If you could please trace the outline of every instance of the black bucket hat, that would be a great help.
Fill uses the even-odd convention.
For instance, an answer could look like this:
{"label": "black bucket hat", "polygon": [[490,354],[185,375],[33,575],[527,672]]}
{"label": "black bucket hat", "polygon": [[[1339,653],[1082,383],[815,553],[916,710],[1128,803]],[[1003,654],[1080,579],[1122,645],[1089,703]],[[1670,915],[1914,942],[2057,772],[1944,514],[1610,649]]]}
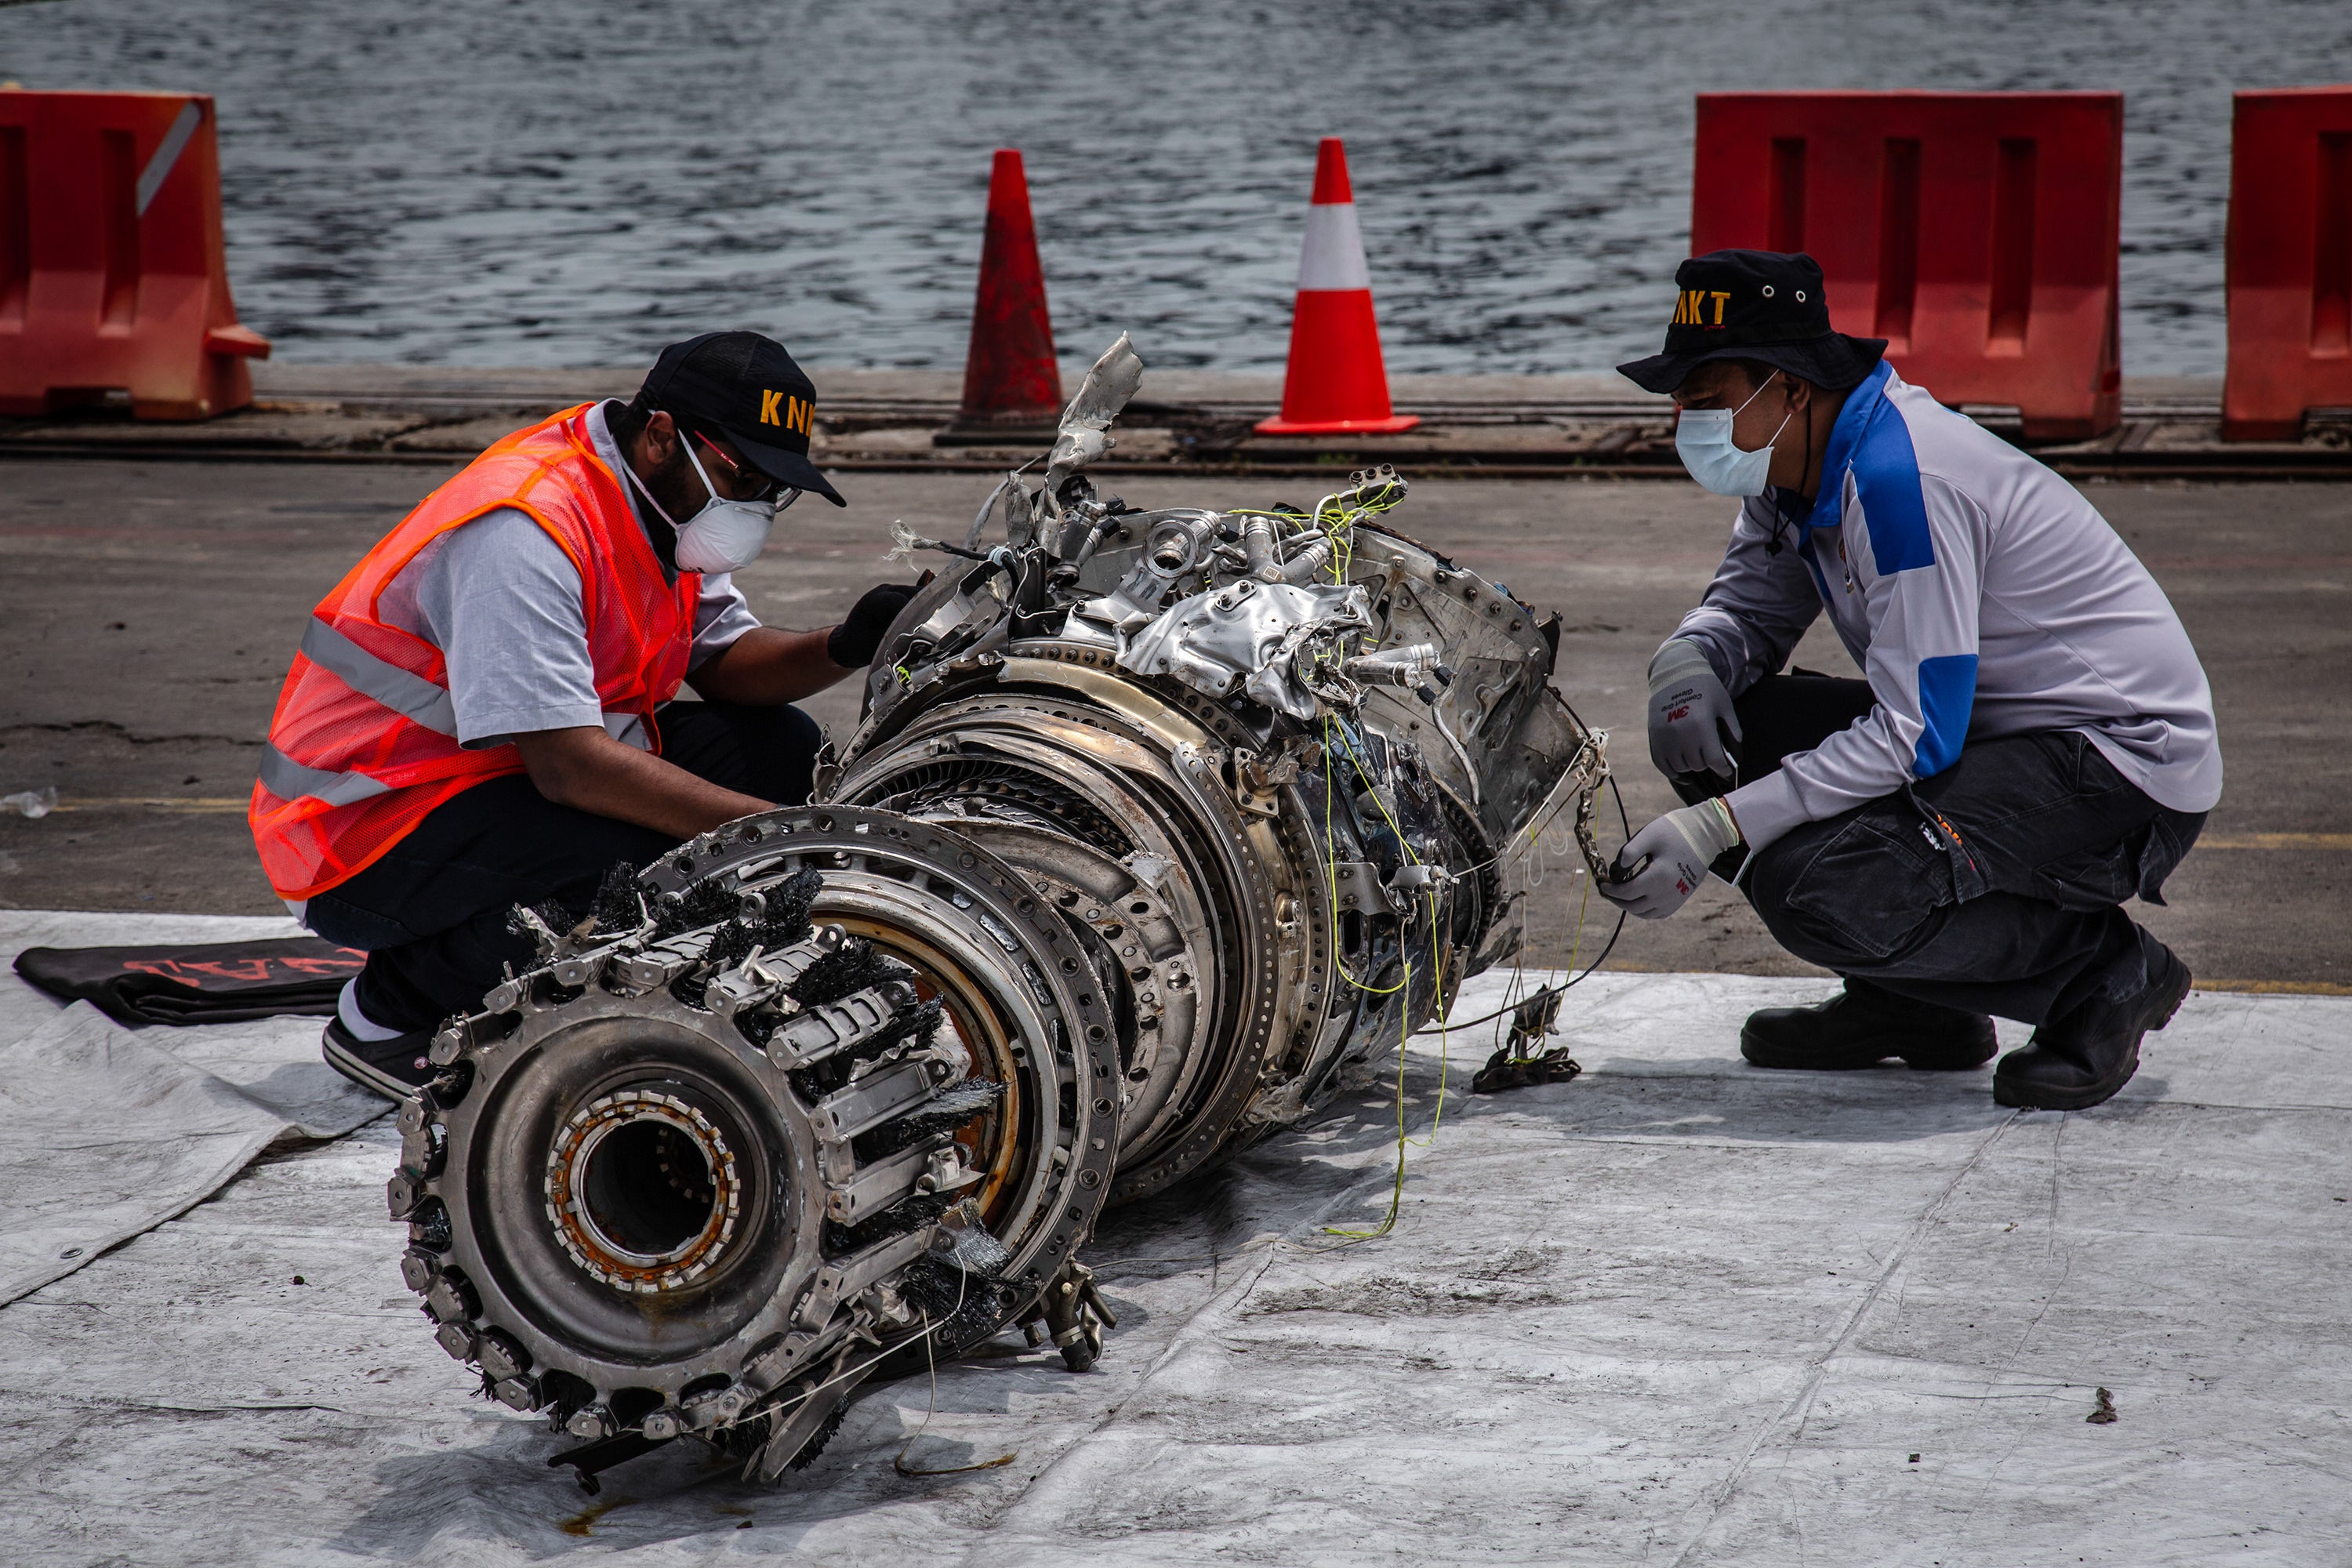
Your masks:
{"label": "black bucket hat", "polygon": [[1753,359],[1831,391],[1851,388],[1867,376],[1885,354],[1886,340],[1852,337],[1832,330],[1822,268],[1810,255],[1727,248],[1687,259],[1676,270],[1677,300],[1662,353],[1619,365],[1618,371],[1652,393],[1672,394],[1702,362],[1726,358]]}
{"label": "black bucket hat", "polygon": [[823,496],[839,507],[846,504],[809,458],[814,396],[814,384],[781,344],[759,333],[741,331],[707,333],[664,349],[638,396],[687,425],[723,432],[753,465],[782,484]]}

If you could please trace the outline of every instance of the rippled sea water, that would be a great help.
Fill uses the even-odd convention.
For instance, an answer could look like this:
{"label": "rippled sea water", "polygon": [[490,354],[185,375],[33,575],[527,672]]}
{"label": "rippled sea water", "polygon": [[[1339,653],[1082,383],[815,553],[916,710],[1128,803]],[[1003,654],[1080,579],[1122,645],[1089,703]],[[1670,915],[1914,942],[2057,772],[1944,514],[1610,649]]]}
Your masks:
{"label": "rippled sea water", "polygon": [[2343,0],[2031,3],[2026,0],[1528,3],[1481,0],[1109,0],[1085,5],[943,0],[43,0],[0,4],[0,76],[31,87],[198,89],[218,97],[232,268],[242,313],[290,359],[548,365],[642,363],[661,342],[716,325],[761,327],[814,364],[953,367],[962,362],[991,148],[1017,144],[1027,158],[1058,341],[1073,360],[1129,328],[1150,363],[1249,370],[1280,365],[1316,138],[1346,136],[1391,369],[1540,373],[1594,369],[1654,348],[1687,233],[1694,92],[1748,88],[2108,89],[2128,95],[2122,267],[2126,371],[2217,374],[2223,357],[2221,259],[2231,89],[2352,80],[2352,5]]}

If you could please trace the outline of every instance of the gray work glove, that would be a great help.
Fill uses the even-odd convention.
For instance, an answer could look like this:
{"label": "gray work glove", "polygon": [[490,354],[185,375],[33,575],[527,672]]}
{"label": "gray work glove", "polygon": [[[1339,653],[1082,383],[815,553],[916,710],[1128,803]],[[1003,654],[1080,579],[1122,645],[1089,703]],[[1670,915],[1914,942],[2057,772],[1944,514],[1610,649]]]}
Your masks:
{"label": "gray work glove", "polygon": [[1743,841],[1733,815],[1720,799],[1711,798],[1658,817],[1627,841],[1611,868],[1612,876],[1597,885],[1604,897],[1640,919],[1664,919],[1677,910],[1704,879],[1712,861]]}
{"label": "gray work glove", "polygon": [[1742,734],[1730,695],[1696,642],[1676,637],[1663,644],[1649,667],[1649,742],[1654,763],[1668,775],[1710,773],[1729,780],[1736,773],[1723,734],[1737,742]]}

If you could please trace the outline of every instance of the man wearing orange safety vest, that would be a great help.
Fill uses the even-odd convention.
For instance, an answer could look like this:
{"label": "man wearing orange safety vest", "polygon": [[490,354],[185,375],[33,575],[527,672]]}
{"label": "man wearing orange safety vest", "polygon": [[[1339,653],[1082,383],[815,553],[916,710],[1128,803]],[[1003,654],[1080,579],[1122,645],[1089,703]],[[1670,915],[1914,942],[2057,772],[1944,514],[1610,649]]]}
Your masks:
{"label": "man wearing orange safety vest", "polygon": [[[759,626],[730,575],[757,558],[778,512],[809,489],[845,504],[808,456],[814,388],[781,345],[756,333],[709,333],[666,350],[633,401],[576,406],[501,439],[426,499],[362,559],[312,613],[277,708],[248,818],[271,885],[314,932],[370,953],[324,1033],[325,1058],[344,1074],[398,1099],[430,1077],[424,1047],[445,1016],[470,1008],[532,944],[509,929],[509,910],[550,900],[583,912],[614,863],[643,864],[687,837],[745,815],[807,798],[820,734],[793,704],[867,664],[913,587],[875,587],[832,629],[795,633]],[[704,700],[675,701],[682,682]]]}

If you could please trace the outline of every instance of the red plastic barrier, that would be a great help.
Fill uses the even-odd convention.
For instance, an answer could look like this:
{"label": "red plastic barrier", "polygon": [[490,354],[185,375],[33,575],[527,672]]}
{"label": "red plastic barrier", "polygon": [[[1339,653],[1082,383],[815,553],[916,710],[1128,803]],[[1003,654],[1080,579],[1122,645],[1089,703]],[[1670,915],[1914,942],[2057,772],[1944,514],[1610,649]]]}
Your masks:
{"label": "red plastic barrier", "polygon": [[2228,357],[2223,405],[2224,439],[2296,439],[2310,408],[2352,406],[2352,86],[2242,91],[2235,97],[2227,257]]}
{"label": "red plastic barrier", "polygon": [[1698,95],[1692,254],[1737,247],[1811,253],[1822,266],[1838,331],[1889,340],[1888,356],[1904,376],[1947,403],[2018,406],[2029,438],[2085,438],[2120,422],[2117,271],[2123,100],[2119,93],[1788,92]]}
{"label": "red plastic barrier", "polygon": [[36,416],[127,389],[137,418],[197,420],[246,405],[253,399],[247,358],[268,357],[268,342],[237,323],[226,271],[213,102],[209,96],[172,93],[0,92],[0,415]]}

